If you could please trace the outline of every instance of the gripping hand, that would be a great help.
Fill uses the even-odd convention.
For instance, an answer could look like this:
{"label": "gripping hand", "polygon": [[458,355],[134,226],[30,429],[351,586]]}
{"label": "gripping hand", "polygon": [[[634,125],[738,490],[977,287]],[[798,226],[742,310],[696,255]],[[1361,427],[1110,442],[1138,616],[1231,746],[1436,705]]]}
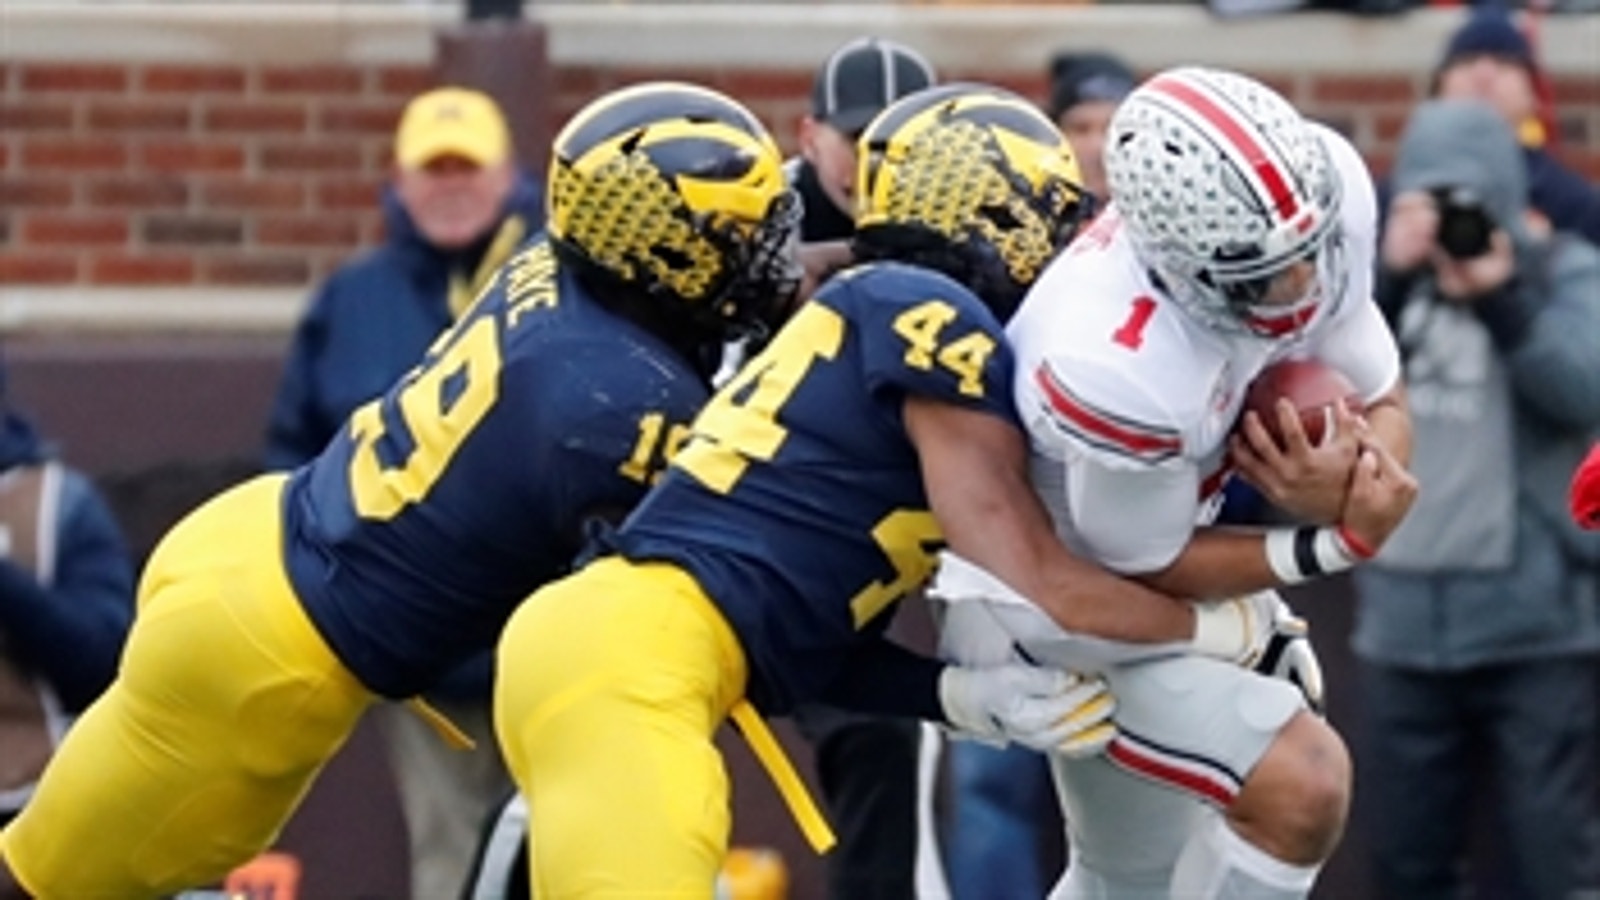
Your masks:
{"label": "gripping hand", "polygon": [[947,666],[939,680],[940,699],[947,721],[965,735],[1000,746],[1012,741],[1038,751],[1057,752],[1079,759],[1101,751],[1117,733],[1111,717],[1116,704],[1102,678],[1018,664],[985,668]]}

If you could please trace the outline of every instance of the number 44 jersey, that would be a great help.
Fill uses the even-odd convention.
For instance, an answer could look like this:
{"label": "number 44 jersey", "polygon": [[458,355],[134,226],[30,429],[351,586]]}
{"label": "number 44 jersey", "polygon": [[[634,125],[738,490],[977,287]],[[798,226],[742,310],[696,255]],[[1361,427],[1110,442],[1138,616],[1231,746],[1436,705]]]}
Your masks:
{"label": "number 44 jersey", "polygon": [[571,566],[590,518],[620,515],[637,502],[708,393],[703,379],[678,353],[637,326],[601,308],[557,262],[549,244],[540,238],[517,253],[456,325],[439,337],[421,363],[381,396],[358,410],[321,455],[295,473],[285,495],[285,562],[292,584],[316,627],[345,664],[372,690],[390,697],[413,696],[474,651],[490,646],[515,604]]}
{"label": "number 44 jersey", "polygon": [[747,363],[694,421],[691,439],[673,460],[665,477],[630,516],[613,540],[629,560],[668,560],[690,572],[735,629],[750,666],[749,699],[767,715],[781,714],[794,703],[817,698],[843,667],[862,630],[881,635],[893,603],[927,579],[942,539],[923,488],[917,452],[902,423],[903,402],[916,394],[1015,420],[1010,398],[1013,367],[997,320],[969,290],[939,273],[897,264],[877,262],[840,273],[798,311],[763,352]]}

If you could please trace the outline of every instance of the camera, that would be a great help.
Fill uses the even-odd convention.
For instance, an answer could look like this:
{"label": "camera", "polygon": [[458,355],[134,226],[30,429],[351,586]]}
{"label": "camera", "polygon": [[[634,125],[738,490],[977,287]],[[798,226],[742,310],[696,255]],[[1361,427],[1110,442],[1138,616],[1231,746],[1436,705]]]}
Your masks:
{"label": "camera", "polygon": [[1450,257],[1460,260],[1473,259],[1488,253],[1495,223],[1478,197],[1472,190],[1463,187],[1437,188],[1434,192],[1439,214],[1436,241]]}

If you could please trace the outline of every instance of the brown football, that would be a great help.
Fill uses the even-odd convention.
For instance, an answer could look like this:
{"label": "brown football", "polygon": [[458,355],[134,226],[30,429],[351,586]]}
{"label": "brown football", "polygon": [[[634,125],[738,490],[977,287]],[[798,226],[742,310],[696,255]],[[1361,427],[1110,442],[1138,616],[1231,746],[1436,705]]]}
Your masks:
{"label": "brown football", "polygon": [[1281,447],[1283,440],[1275,406],[1276,400],[1281,397],[1289,399],[1300,415],[1301,422],[1313,446],[1320,443],[1327,425],[1331,420],[1330,405],[1343,399],[1354,413],[1361,414],[1365,406],[1353,384],[1339,371],[1317,360],[1287,360],[1268,366],[1249,384],[1240,415],[1241,425],[1244,412],[1255,411],[1269,434]]}

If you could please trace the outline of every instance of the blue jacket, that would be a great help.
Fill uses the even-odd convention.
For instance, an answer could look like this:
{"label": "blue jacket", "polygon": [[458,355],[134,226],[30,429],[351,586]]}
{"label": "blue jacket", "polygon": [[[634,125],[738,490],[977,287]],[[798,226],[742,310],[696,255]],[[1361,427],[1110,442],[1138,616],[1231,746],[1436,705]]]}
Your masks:
{"label": "blue jacket", "polygon": [[429,245],[390,189],[382,197],[388,238],[381,246],[339,267],[319,289],[297,326],[268,424],[264,461],[267,469],[291,469],[318,454],[353,409],[384,392],[397,378],[417,362],[433,339],[452,319],[451,276],[473,280],[497,266],[510,250],[494,239],[510,225],[523,237],[542,229],[544,220],[542,192],[530,178],[520,177],[507,202],[502,229],[462,252],[445,253]]}
{"label": "blue jacket", "polygon": [[[46,586],[30,569],[0,558],[0,635],[4,635],[7,654],[28,671],[48,683],[67,711],[78,712],[95,699],[111,682],[133,614],[134,582],[133,566],[119,528],[111,512],[89,479],[75,470],[64,468],[57,508],[53,576]],[[52,453],[28,421],[8,410],[0,412],[0,471],[46,462]]]}

